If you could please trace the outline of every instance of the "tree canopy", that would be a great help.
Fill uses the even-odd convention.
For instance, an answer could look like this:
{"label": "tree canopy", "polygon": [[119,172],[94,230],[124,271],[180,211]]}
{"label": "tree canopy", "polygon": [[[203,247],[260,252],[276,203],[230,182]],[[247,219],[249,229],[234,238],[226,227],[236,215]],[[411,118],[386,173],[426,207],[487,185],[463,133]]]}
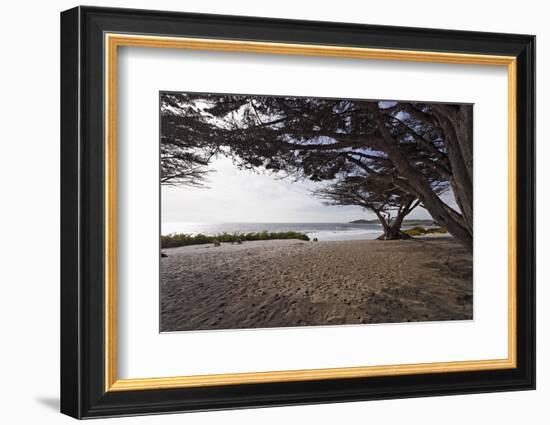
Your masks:
{"label": "tree canopy", "polygon": [[[232,157],[237,166],[254,169],[260,167],[299,178],[333,182],[336,178],[343,184],[363,180],[370,188],[381,187],[392,188],[395,192],[418,200],[434,219],[465,245],[471,248],[473,235],[473,191],[472,184],[473,162],[472,129],[472,105],[293,97],[168,93],[161,96],[161,167],[165,185],[181,177],[174,177],[188,168],[205,167],[212,156],[223,154]],[[439,194],[448,188],[452,189],[458,210],[445,203]]]}
{"label": "tree canopy", "polygon": [[365,177],[347,177],[339,179],[313,192],[314,195],[324,200],[327,205],[348,205],[359,206],[374,212],[382,226],[384,233],[377,239],[403,239],[409,236],[400,231],[404,218],[409,214],[419,205],[420,201],[413,195],[400,189],[373,175]]}

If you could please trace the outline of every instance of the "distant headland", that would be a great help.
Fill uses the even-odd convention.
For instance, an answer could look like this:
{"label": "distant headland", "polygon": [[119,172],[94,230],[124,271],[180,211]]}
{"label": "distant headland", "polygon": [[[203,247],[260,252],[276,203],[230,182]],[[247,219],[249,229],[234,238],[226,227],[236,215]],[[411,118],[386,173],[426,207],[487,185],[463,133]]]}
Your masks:
{"label": "distant headland", "polygon": [[359,220],[355,220],[348,222],[351,224],[374,224],[379,223],[379,220],[377,219],[368,220],[362,219],[357,219]]}
{"label": "distant headland", "polygon": [[[431,226],[435,225],[434,221],[431,219],[411,219],[409,220],[405,220],[403,221],[403,225],[408,226]],[[357,219],[359,220],[355,220],[348,222],[351,224],[378,224],[380,223],[378,219],[373,219],[369,220],[363,219]]]}

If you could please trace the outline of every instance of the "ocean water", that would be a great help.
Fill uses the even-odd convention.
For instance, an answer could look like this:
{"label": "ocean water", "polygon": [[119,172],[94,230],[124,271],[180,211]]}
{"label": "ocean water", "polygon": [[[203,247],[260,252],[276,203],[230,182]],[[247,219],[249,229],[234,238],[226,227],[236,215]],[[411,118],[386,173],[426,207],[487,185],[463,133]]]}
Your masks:
{"label": "ocean water", "polygon": [[257,223],[202,223],[180,222],[163,222],[161,232],[164,236],[171,233],[183,233],[193,235],[199,234],[212,235],[225,232],[230,233],[243,233],[267,231],[270,232],[279,232],[294,231],[307,234],[311,239],[316,238],[320,241],[353,240],[368,240],[375,239],[382,234],[382,225],[371,223]]}

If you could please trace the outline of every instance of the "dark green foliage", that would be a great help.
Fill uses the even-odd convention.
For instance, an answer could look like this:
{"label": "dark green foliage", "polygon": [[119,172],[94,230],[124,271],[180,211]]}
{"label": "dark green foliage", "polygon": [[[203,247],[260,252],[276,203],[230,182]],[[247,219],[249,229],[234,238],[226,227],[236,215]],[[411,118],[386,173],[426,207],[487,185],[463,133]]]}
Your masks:
{"label": "dark green foliage", "polygon": [[309,241],[309,237],[305,234],[291,231],[287,232],[271,232],[264,231],[260,232],[255,232],[239,234],[237,233],[231,234],[226,232],[215,235],[210,235],[198,234],[193,236],[186,234],[173,234],[161,236],[161,248],[170,248],[182,246],[213,243],[216,240],[220,242],[230,242],[268,240],[283,239],[296,239],[305,241]]}

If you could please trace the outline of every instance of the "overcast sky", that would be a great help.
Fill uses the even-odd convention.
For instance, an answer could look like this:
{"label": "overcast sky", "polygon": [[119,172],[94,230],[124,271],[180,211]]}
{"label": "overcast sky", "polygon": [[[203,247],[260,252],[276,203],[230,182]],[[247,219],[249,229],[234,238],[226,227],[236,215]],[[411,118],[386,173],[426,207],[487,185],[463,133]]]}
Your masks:
{"label": "overcast sky", "polygon": [[[263,174],[237,169],[228,158],[220,158],[211,162],[210,169],[215,170],[209,174],[207,188],[172,187],[162,186],[161,210],[163,222],[200,222],[204,223],[225,222],[348,222],[359,218],[368,219],[375,218],[374,214],[359,207],[349,207],[327,206],[308,192],[326,184],[307,181],[296,182],[288,178],[282,179],[268,173]],[[430,218],[429,214],[423,209],[419,207],[406,218]],[[445,196],[447,201],[451,196]]]}

